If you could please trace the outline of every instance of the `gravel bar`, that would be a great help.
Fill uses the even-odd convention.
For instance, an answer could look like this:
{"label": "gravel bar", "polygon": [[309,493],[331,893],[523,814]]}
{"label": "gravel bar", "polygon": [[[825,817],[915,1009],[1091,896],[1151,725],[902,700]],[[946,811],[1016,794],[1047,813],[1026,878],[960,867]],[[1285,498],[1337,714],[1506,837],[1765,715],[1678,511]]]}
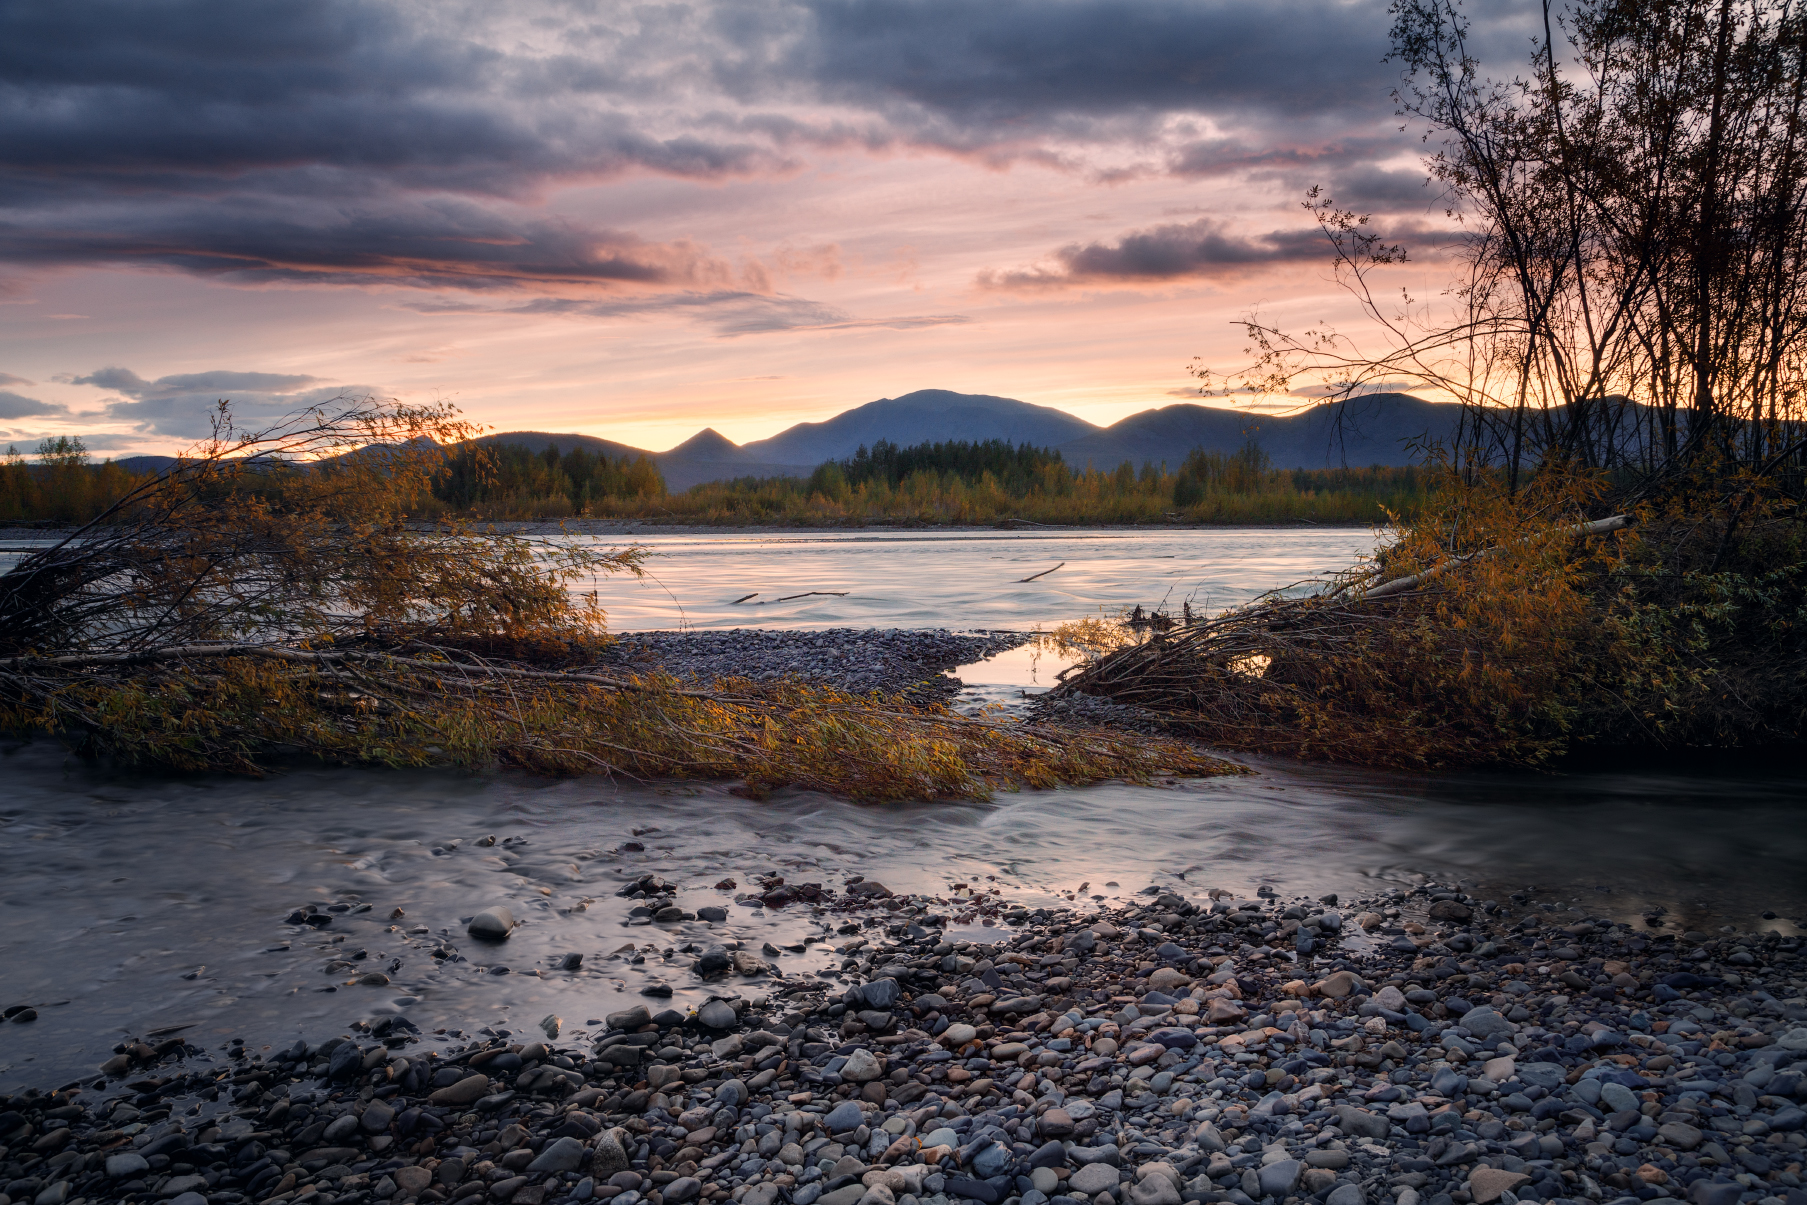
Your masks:
{"label": "gravel bar", "polygon": [[620,634],[606,666],[661,670],[690,681],[705,682],[735,676],[764,682],[788,676],[823,683],[851,693],[907,694],[924,698],[950,699],[963,685],[945,672],[1024,644],[1031,638],[1019,632],[956,632],[944,629],[880,629],[772,630],[748,629],[637,632]]}
{"label": "gravel bar", "polygon": [[[1800,1205],[1807,1035],[1800,939],[1773,933],[1679,933],[1653,915],[1650,931],[1516,899],[1485,902],[1433,884],[1348,902],[1149,890],[1131,906],[1098,909],[1079,886],[1071,909],[1030,911],[956,883],[947,897],[898,897],[874,881],[786,884],[770,876],[735,905],[808,910],[840,958],[837,969],[785,978],[753,950],[671,940],[696,957],[686,972],[718,993],[692,1013],[670,1009],[653,993],[561,1043],[555,1017],[539,1033],[420,1031],[390,1015],[319,1042],[199,1050],[175,1034],[125,1043],[91,1082],[0,1098],[0,1205],[110,1201],[324,1205],[419,1201],[522,1205],[607,1200],[616,1205],[1183,1205],[1515,1205],[1516,1201]],[[667,883],[648,875],[625,886],[652,926],[724,920],[724,908],[687,910]]]}

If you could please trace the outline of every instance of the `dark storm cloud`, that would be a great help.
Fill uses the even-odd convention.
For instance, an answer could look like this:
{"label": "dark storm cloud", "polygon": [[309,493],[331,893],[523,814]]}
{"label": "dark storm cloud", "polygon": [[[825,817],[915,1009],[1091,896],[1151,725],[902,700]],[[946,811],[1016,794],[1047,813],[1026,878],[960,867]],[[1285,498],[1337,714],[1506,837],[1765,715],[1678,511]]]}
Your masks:
{"label": "dark storm cloud", "polygon": [[1153,282],[1245,272],[1252,268],[1277,263],[1326,260],[1328,253],[1324,237],[1316,228],[1275,232],[1251,236],[1232,233],[1218,219],[1202,218],[1191,223],[1163,225],[1125,235],[1113,243],[1070,244],[1053,253],[1053,265],[982,274],[980,284],[995,288],[1039,288],[1117,282]]}
{"label": "dark storm cloud", "polygon": [[341,396],[361,396],[373,391],[367,388],[324,385],[315,376],[230,370],[171,375],[149,382],[128,368],[108,367],[84,375],[61,378],[69,384],[91,386],[125,396],[107,399],[102,412],[106,422],[131,424],[140,433],[201,440],[211,433],[210,419],[221,400],[230,401],[236,423],[251,430],[311,405],[321,404]]}
{"label": "dark storm cloud", "polygon": [[699,181],[792,170],[820,149],[934,148],[1001,164],[1019,160],[1059,164],[1100,177],[1358,165],[1397,150],[1386,95],[1397,72],[1382,63],[1388,22],[1384,0],[991,0],[739,0],[667,4],[378,0],[70,0],[0,6],[0,259],[26,266],[141,264],[233,279],[396,283],[422,287],[693,290],[723,287],[725,269],[698,247],[647,243],[619,229],[548,220],[533,208],[546,188],[643,171]]}

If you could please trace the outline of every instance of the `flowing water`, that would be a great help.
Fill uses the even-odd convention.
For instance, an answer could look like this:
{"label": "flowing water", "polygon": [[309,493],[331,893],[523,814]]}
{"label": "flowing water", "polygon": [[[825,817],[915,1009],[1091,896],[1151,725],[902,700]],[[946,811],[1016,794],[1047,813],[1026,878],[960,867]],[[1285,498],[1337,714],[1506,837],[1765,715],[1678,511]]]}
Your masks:
{"label": "flowing water", "polygon": [[[0,761],[0,1002],[36,1005],[36,1022],[0,1025],[0,1089],[58,1086],[92,1072],[121,1037],[177,1027],[199,1045],[321,1040],[357,1019],[403,1012],[422,1028],[495,1026],[522,1032],[557,1014],[571,1035],[662,981],[680,1006],[706,997],[678,946],[740,940],[790,975],[825,973],[834,963],[815,918],[799,908],[768,912],[731,903],[757,873],[834,884],[857,872],[900,891],[948,892],[956,882],[992,887],[1031,904],[1130,896],[1148,885],[1353,895],[1378,881],[1461,880],[1490,895],[1528,888],[1543,905],[1633,921],[1660,905],[1677,928],[1793,928],[1807,910],[1807,827],[1802,821],[1803,774],[1754,766],[1537,775],[1396,775],[1256,760],[1252,777],[1007,794],[988,804],[859,806],[800,791],[753,803],[716,784],[665,786],[492,775],[297,769],[259,780],[129,774],[83,764],[41,741]],[[931,626],[1024,630],[1138,603],[1218,608],[1345,563],[1367,544],[1367,532],[1337,530],[653,537],[655,582],[604,581],[598,587],[618,629],[694,626]],[[727,905],[726,923],[629,924],[620,884],[650,870],[680,884],[684,906]],[[961,672],[980,698],[1044,684],[1050,667],[1017,653]],[[502,902],[524,923],[504,946],[482,946],[463,935],[462,918]],[[291,910],[306,904],[346,907],[322,930],[286,925]],[[749,609],[743,594],[775,598],[817,590],[830,592]],[[368,970],[388,975],[385,987],[349,983]],[[585,955],[581,970],[553,969],[566,953]],[[434,948],[453,948],[465,961],[434,960]]]}

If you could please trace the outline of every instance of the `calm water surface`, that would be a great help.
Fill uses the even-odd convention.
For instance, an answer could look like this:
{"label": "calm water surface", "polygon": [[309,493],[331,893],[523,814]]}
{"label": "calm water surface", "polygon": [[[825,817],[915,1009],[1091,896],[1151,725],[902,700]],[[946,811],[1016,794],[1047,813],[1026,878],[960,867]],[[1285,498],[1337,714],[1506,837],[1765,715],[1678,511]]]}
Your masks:
{"label": "calm water surface", "polygon": [[[795,883],[861,873],[901,891],[945,891],[953,882],[985,882],[1033,904],[1088,884],[1088,894],[1125,897],[1149,885],[1354,894],[1383,880],[1463,879],[1490,895],[1529,887],[1541,902],[1631,921],[1660,903],[1680,927],[1783,927],[1807,913],[1807,825],[1801,821],[1804,776],[1752,768],[1693,772],[1412,776],[1255,761],[1253,777],[1000,795],[992,804],[857,806],[803,792],[753,804],[716,785],[664,787],[586,780],[302,769],[259,780],[126,774],[83,765],[41,742],[0,761],[0,1002],[38,1005],[38,1022],[0,1026],[0,1088],[59,1085],[91,1072],[121,1036],[186,1024],[195,1042],[317,1040],[362,1017],[402,1011],[423,1028],[495,1023],[521,1031],[556,1013],[570,1032],[633,1000],[649,978],[669,983],[679,1004],[704,998],[677,945],[728,940],[781,947],[818,932],[808,915],[736,908],[718,882],[776,871]],[[1221,607],[1345,563],[1368,545],[1365,531],[1246,531],[1132,533],[653,537],[655,582],[599,584],[617,628],[857,625],[1024,629],[1137,603]],[[680,883],[685,906],[730,905],[728,923],[628,927],[619,884],[649,870]],[[506,902],[525,923],[504,947],[478,947],[462,935],[461,917]],[[980,693],[1022,688],[1049,668],[1019,659],[961,671]],[[290,929],[284,916],[302,904],[370,904],[317,933]],[[386,971],[388,987],[347,986],[328,960],[361,951],[356,968]],[[832,960],[817,947],[772,959],[788,975],[811,975]],[[751,592],[774,598],[807,590],[845,591],[751,609],[732,600]],[[441,966],[429,952],[448,939],[467,961]],[[586,956],[579,973],[550,969],[568,951]],[[1016,580],[1064,561],[1065,567],[1033,583]]]}

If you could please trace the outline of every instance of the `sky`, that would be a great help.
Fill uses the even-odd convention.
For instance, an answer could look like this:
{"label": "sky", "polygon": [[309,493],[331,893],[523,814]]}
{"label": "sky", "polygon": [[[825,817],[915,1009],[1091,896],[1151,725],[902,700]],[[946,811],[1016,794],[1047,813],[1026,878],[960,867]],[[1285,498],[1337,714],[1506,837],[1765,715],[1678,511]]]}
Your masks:
{"label": "sky", "polygon": [[741,443],[872,400],[928,387],[996,394],[1061,408],[1098,423],[1197,396],[1193,360],[1226,371],[1246,363],[1239,318],[1254,312],[1287,327],[1360,321],[1300,200],[1313,184],[1406,240],[1414,262],[1393,271],[1401,288],[1439,288],[1445,202],[1425,181],[1423,133],[1395,115],[1386,0],[749,0],[613,3],[596,0],[23,0],[0,7],[0,445],[78,432],[96,452],[172,451],[205,434],[211,405],[227,397],[251,423],[343,392],[452,403],[493,428],[578,431],[661,450],[708,426]]}

